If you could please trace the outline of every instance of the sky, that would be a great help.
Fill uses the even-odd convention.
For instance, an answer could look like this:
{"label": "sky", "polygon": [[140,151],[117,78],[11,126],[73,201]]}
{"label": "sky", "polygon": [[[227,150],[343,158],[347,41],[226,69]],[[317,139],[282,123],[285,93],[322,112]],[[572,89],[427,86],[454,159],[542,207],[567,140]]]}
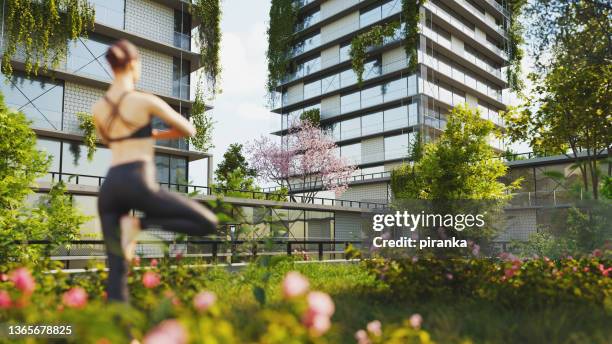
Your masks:
{"label": "sky", "polygon": [[221,26],[222,37],[220,55],[222,68],[221,81],[221,87],[222,91],[211,104],[214,108],[211,113],[215,122],[213,134],[213,142],[216,147],[211,150],[215,167],[222,159],[223,154],[231,143],[247,143],[262,135],[268,135],[272,130],[274,124],[280,124],[279,116],[270,112],[266,105],[266,91],[265,87],[267,72],[267,66],[265,56],[267,44],[266,31],[270,0],[223,0]]}

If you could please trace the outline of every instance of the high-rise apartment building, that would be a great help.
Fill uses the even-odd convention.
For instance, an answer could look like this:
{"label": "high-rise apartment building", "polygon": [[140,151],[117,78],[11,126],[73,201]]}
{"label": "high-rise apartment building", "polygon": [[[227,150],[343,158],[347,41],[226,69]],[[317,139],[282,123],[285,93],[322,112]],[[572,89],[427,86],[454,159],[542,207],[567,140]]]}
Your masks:
{"label": "high-rise apartment building", "polygon": [[[418,64],[416,73],[409,73],[401,28],[381,46],[369,48],[362,84],[358,84],[356,75],[352,68],[349,54],[352,39],[375,26],[396,21],[402,22],[402,0],[301,0],[291,53],[291,64],[294,68],[276,89],[283,95],[273,111],[281,115],[281,127],[274,134],[284,135],[289,124],[304,111],[315,108],[320,110],[321,126],[330,132],[340,148],[338,152],[360,167],[359,174],[369,175],[387,172],[408,157],[409,148],[420,131],[425,141],[434,138],[445,128],[447,114],[454,105],[466,103],[479,109],[482,116],[498,125],[504,126],[498,112],[506,107],[501,92],[508,87],[504,74],[508,61],[508,37],[509,13],[502,4],[494,0],[428,0],[420,7],[419,38],[417,46]],[[366,182],[353,185],[341,198],[359,200],[386,200],[389,196],[386,183],[376,183],[376,178],[365,178]],[[491,145],[498,150],[504,150],[502,142],[491,140]]]}
{"label": "high-rise apartment building", "polygon": [[[200,66],[200,54],[192,45],[191,32],[197,26],[187,9],[187,2],[180,0],[89,0],[95,8],[95,29],[86,37],[70,43],[67,57],[56,70],[51,71],[52,77],[26,77],[18,56],[14,60],[15,75],[7,82],[0,83],[0,89],[8,106],[24,112],[31,121],[38,138],[38,146],[53,157],[50,172],[41,182],[61,179],[69,183],[87,186],[98,186],[110,166],[110,150],[100,145],[91,161],[87,160],[87,148],[82,144],[83,134],[79,127],[77,112],[91,112],[91,105],[104,94],[112,79],[112,72],[104,57],[109,45],[120,39],[127,39],[137,46],[142,59],[142,75],[136,89],[157,95],[182,114],[188,116],[193,103],[191,88],[193,81],[192,75]],[[211,155],[190,150],[185,140],[157,141],[156,149],[157,180],[163,184],[180,184],[207,185],[211,174]],[[95,219],[97,197],[95,192],[77,192],[72,195],[76,204],[85,214],[95,216],[87,228],[97,232],[100,227]],[[153,127],[164,128],[164,124],[154,120]]]}

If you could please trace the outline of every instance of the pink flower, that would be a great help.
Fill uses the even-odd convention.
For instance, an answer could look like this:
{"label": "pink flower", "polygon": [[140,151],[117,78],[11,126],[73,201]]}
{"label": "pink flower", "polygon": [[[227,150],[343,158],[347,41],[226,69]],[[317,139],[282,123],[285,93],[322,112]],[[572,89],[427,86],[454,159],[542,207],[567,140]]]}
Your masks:
{"label": "pink flower", "polygon": [[0,281],[5,282],[9,280],[9,276],[6,274],[2,273],[1,275],[0,273]]}
{"label": "pink flower", "polygon": [[150,266],[153,267],[157,267],[158,265],[158,260],[156,259],[152,259],[150,263]]}
{"label": "pink flower", "polygon": [[606,269],[603,264],[599,264],[598,267],[603,276],[607,277],[608,276],[610,271],[612,271],[612,267],[610,267]]}
{"label": "pink flower", "polygon": [[583,270],[585,272],[589,272],[590,271],[589,267],[584,267]]}
{"label": "pink flower", "polygon": [[215,294],[211,292],[207,291],[204,291],[199,293],[195,296],[193,300],[193,304],[195,309],[201,312],[205,311],[209,308],[215,303],[217,298]]}
{"label": "pink flower", "polygon": [[592,255],[595,257],[601,257],[602,255],[602,251],[599,249],[595,249],[594,251],[593,249]]}
{"label": "pink flower", "polygon": [[139,256],[135,256],[132,261],[132,265],[136,266],[140,266],[141,260]]}
{"label": "pink flower", "polygon": [[331,322],[329,316],[327,316],[323,314],[316,314],[312,319],[311,323],[309,327],[315,336],[319,336],[327,332],[331,326]]}
{"label": "pink flower", "polygon": [[418,314],[414,314],[409,318],[409,322],[411,326],[415,329],[420,329],[423,319],[421,315],[417,313]]}
{"label": "pink flower", "polygon": [[368,332],[369,332],[376,336],[380,336],[382,333],[382,326],[380,321],[379,320],[375,320],[373,321],[368,323],[366,327]]}
{"label": "pink flower", "polygon": [[313,311],[314,313],[319,314],[325,315],[331,317],[335,310],[335,306],[331,298],[328,294],[318,291],[314,291],[309,293],[307,297],[308,309]]}
{"label": "pink flower", "polygon": [[11,307],[12,303],[11,298],[8,292],[4,290],[0,290],[0,309],[6,309]]}
{"label": "pink flower", "polygon": [[15,287],[21,291],[26,294],[30,294],[34,291],[35,287],[35,282],[29,270],[23,267],[15,270],[11,272],[10,276],[10,280],[14,283]]}
{"label": "pink flower", "polygon": [[449,280],[453,280],[454,276],[450,273],[448,273],[444,276]]}
{"label": "pink flower", "polygon": [[151,330],[147,333],[143,340],[143,344],[183,344],[187,343],[188,339],[188,335],[185,329],[180,322],[175,319],[163,320],[158,326],[157,326]]}
{"label": "pink flower", "polygon": [[156,273],[152,271],[149,271],[145,272],[142,278],[142,282],[145,288],[150,288],[148,289],[154,288],[160,284],[160,276]]}
{"label": "pink flower", "polygon": [[183,254],[181,253],[177,253],[175,257],[176,261],[178,261],[182,260],[183,256]]}
{"label": "pink flower", "polygon": [[475,256],[479,256],[480,250],[480,246],[478,244],[474,244],[473,248],[472,249],[472,254]]}
{"label": "pink flower", "polygon": [[367,334],[365,330],[361,329],[356,332],[355,333],[355,339],[357,340],[358,344],[369,344],[371,343]]}
{"label": "pink flower", "polygon": [[513,276],[514,276],[516,270],[512,269],[506,269],[504,273],[505,277],[509,279],[510,278]]}
{"label": "pink flower", "polygon": [[82,308],[87,304],[88,298],[87,292],[83,288],[79,287],[74,287],[69,290],[63,294],[63,303],[67,306],[73,308]]}
{"label": "pink flower", "polygon": [[284,297],[289,298],[300,296],[304,294],[308,291],[309,285],[309,281],[301,274],[298,272],[292,271],[287,273],[282,283],[282,289]]}

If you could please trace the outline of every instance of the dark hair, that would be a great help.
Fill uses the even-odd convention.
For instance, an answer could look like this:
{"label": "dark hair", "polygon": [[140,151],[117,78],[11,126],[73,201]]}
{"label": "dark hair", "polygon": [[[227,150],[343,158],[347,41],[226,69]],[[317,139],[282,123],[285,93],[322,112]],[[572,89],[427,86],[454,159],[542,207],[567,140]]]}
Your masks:
{"label": "dark hair", "polygon": [[139,58],[139,54],[137,48],[131,43],[127,39],[123,39],[118,41],[113,45],[109,48],[106,54],[106,58],[110,65],[113,70],[121,70],[125,69],[130,62]]}

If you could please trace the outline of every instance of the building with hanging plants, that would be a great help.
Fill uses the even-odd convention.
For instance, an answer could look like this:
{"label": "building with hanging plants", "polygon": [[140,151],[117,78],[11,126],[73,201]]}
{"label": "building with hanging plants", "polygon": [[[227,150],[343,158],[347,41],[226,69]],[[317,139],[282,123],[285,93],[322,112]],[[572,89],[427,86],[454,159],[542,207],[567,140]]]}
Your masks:
{"label": "building with hanging plants", "polygon": [[[520,34],[511,21],[510,8],[504,0],[272,0],[270,15],[268,62],[269,71],[268,88],[273,111],[279,114],[278,128],[273,134],[286,135],[288,127],[306,111],[319,111],[320,126],[332,135],[339,147],[339,153],[360,167],[348,190],[341,198],[357,200],[386,200],[390,197],[387,182],[390,170],[409,159],[411,148],[418,137],[425,141],[433,140],[443,132],[450,109],[457,104],[466,103],[480,110],[481,116],[504,128],[500,113],[507,105],[505,90],[516,85],[509,84],[521,53],[516,48]],[[492,138],[490,144],[501,153],[505,148],[501,140]]]}
{"label": "building with hanging plants", "polygon": [[[97,192],[92,192],[102,181],[110,165],[110,150],[99,144],[94,133],[90,112],[92,104],[102,97],[112,80],[112,72],[104,57],[109,46],[119,39],[127,39],[137,46],[142,60],[142,74],[136,89],[157,95],[186,117],[193,117],[199,133],[190,143],[183,139],[158,141],[155,147],[158,182],[173,188],[182,188],[187,184],[207,186],[212,176],[212,156],[205,151],[210,147],[211,121],[204,111],[210,108],[203,104],[203,93],[214,89],[219,70],[218,52],[219,46],[219,0],[73,0],[29,1],[3,0],[2,5],[2,68],[3,80],[0,89],[8,106],[25,113],[38,137],[38,146],[53,157],[49,174],[42,179],[40,185],[59,180],[82,187],[82,192],[75,192],[72,197],[84,213],[94,217],[86,227],[92,233],[99,233],[99,226],[96,217]],[[154,128],[164,129],[164,124],[154,119]]]}

